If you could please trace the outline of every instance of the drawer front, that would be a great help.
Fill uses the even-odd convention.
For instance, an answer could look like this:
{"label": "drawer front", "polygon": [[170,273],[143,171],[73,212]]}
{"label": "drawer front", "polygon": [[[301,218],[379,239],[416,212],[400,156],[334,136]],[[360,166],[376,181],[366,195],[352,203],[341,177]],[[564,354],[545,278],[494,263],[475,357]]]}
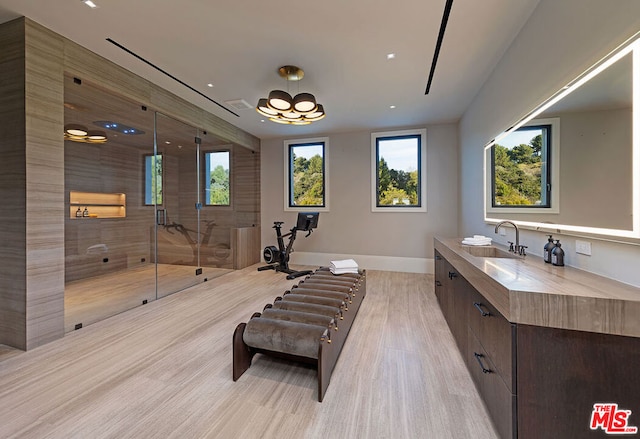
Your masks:
{"label": "drawer front", "polygon": [[517,438],[516,425],[516,397],[505,384],[490,357],[472,331],[468,330],[468,339],[467,364],[472,377],[489,413],[495,427],[501,438]]}
{"label": "drawer front", "polygon": [[515,367],[515,326],[507,320],[475,289],[470,291],[467,301],[468,319],[470,329],[474,332],[482,346],[491,358],[495,367],[511,392],[516,393],[515,378],[513,371]]}

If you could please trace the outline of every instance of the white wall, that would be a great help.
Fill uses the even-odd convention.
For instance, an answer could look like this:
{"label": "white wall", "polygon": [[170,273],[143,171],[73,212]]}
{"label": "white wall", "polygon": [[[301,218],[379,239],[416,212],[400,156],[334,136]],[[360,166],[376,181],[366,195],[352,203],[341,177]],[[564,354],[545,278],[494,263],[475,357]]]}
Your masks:
{"label": "white wall", "polygon": [[[483,234],[493,236],[497,242],[506,242],[506,238],[512,238],[512,231],[505,237],[494,236],[493,227],[483,222],[482,171],[482,146],[553,93],[640,29],[640,2],[636,0],[541,0],[538,6],[462,118],[460,124],[460,235]],[[566,252],[565,263],[640,287],[640,245],[592,240],[592,256],[577,255],[574,250],[576,237],[558,235]],[[529,252],[540,255],[545,241],[545,234],[524,230],[520,240],[529,247]]]}
{"label": "white wall", "polygon": [[[333,259],[354,258],[363,268],[418,272],[433,272],[433,239],[435,235],[456,236],[458,216],[458,155],[457,124],[427,126],[427,213],[371,212],[371,131],[350,132],[326,135],[329,139],[329,212],[321,212],[318,229],[306,239],[302,234],[297,238],[291,264],[327,265]],[[262,140],[261,149],[261,223],[263,245],[276,245],[273,221],[285,221],[285,228],[293,227],[297,213],[284,211],[284,139]],[[387,128],[375,131],[391,131]],[[404,129],[420,127],[400,127]],[[305,138],[297,136],[290,139]]]}

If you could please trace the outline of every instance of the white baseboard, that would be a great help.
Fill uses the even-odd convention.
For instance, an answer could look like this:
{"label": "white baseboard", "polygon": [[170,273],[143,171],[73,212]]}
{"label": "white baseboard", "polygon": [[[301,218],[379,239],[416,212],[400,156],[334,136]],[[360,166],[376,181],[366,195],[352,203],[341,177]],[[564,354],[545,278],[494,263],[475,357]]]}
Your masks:
{"label": "white baseboard", "polygon": [[382,256],[360,255],[333,254],[323,253],[299,252],[293,252],[290,257],[290,264],[297,265],[307,265],[328,266],[332,260],[354,259],[360,268],[375,270],[404,272],[434,274],[434,260],[430,258],[416,258],[402,257]]}

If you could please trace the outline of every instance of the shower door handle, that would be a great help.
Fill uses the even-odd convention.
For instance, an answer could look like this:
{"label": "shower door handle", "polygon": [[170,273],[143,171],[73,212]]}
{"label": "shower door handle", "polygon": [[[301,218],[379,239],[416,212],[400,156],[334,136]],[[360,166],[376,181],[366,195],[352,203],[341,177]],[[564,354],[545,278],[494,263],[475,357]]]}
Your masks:
{"label": "shower door handle", "polygon": [[156,213],[156,224],[159,225],[166,226],[167,222],[167,214],[166,209],[158,209]]}

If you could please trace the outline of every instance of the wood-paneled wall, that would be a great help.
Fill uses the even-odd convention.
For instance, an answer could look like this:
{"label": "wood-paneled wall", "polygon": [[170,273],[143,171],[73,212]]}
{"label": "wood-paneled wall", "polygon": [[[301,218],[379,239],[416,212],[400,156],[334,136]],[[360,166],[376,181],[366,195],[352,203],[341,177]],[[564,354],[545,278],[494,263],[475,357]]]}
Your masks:
{"label": "wood-paneled wall", "polygon": [[0,342],[23,349],[29,349],[60,337],[64,335],[64,222],[63,141],[59,134],[63,123],[63,66],[61,62],[63,51],[62,38],[23,18],[2,24],[0,32],[3,50],[0,66],[2,126],[0,134],[3,156],[0,167],[3,207],[0,219],[3,225],[0,236],[3,246],[0,255],[0,317]]}
{"label": "wood-paneled wall", "polygon": [[[229,123],[137,76],[26,18],[20,18],[0,25],[0,138],[2,153],[0,164],[0,194],[3,200],[3,208],[0,212],[0,242],[0,343],[27,350],[64,335],[64,232],[68,206],[65,206],[64,161],[64,143],[62,136],[64,121],[64,73],[85,79],[170,116],[206,130],[227,141],[255,151],[260,150],[260,140]],[[248,215],[254,220],[259,217],[259,212]]]}
{"label": "wood-paneled wall", "polygon": [[3,225],[0,229],[0,300],[0,343],[26,349],[26,229],[25,219],[26,204],[25,123],[25,45],[24,24],[18,20],[0,25],[0,40],[2,44],[0,55],[0,196],[3,201],[3,207],[0,211],[0,221]]}

